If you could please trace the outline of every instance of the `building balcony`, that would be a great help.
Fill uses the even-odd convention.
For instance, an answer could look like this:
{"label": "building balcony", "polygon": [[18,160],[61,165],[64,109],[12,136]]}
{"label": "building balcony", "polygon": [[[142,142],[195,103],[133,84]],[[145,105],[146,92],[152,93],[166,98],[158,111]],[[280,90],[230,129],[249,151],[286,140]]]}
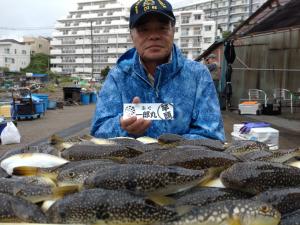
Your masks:
{"label": "building balcony", "polygon": [[91,40],[89,39],[77,39],[75,42],[75,44],[82,45],[90,45],[91,44]]}
{"label": "building balcony", "polygon": [[62,59],[60,58],[52,58],[51,60],[50,58],[50,63],[53,64],[58,64],[62,63]]}
{"label": "building balcony", "polygon": [[91,49],[76,49],[76,52],[74,53],[79,54],[91,54]]}
{"label": "building balcony", "polygon": [[62,68],[58,67],[51,67],[51,71],[55,73],[61,73],[62,72]]}
{"label": "building balcony", "polygon": [[82,64],[87,64],[92,63],[92,62],[91,58],[77,58],[75,62],[79,64],[79,63]]}
{"label": "building balcony", "polygon": [[107,62],[109,63],[113,63],[112,64],[116,63],[117,59],[118,58],[108,58]]}
{"label": "building balcony", "polygon": [[[128,42],[127,38],[118,38],[118,43],[127,43]],[[131,42],[131,41],[130,40],[130,42]]]}
{"label": "building balcony", "polygon": [[117,49],[115,48],[108,48],[108,53],[116,53],[117,51]]}
{"label": "building balcony", "polygon": [[50,55],[57,55],[62,54],[62,53],[61,49],[53,49],[51,50],[50,51]]}
{"label": "building balcony", "polygon": [[109,44],[112,44],[117,43],[117,39],[115,38],[109,38],[108,41]]}
{"label": "building balcony", "polygon": [[83,19],[87,19],[96,18],[98,17],[98,14],[96,13],[91,13],[89,14],[83,14],[81,18]]}
{"label": "building balcony", "polygon": [[53,37],[61,36],[64,36],[62,32],[56,32],[58,31],[54,32],[53,32],[52,36],[53,34]]}
{"label": "building balcony", "polygon": [[88,67],[76,67],[75,70],[76,73],[91,73],[92,72],[92,68]]}
{"label": "building balcony", "polygon": [[60,45],[62,45],[62,41],[60,40],[52,40],[50,43],[51,46]]}

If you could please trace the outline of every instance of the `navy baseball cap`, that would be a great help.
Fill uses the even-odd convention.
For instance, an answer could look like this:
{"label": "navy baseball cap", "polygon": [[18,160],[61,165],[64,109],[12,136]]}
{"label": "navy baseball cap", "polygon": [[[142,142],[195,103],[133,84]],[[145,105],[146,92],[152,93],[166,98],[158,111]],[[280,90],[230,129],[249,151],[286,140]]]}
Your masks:
{"label": "navy baseball cap", "polygon": [[131,6],[130,13],[129,23],[129,27],[131,28],[135,27],[138,23],[139,20],[146,15],[151,13],[155,13],[160,14],[175,22],[175,18],[171,4],[168,1],[164,0],[139,0]]}

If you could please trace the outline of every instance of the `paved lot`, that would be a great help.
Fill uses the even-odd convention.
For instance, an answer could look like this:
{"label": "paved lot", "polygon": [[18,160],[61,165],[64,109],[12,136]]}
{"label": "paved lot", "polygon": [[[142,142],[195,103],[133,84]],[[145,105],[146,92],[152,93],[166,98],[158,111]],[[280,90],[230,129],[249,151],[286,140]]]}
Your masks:
{"label": "paved lot", "polygon": [[[78,134],[89,133],[90,122],[96,105],[88,105],[86,106],[68,106],[61,110],[48,110],[43,118],[30,121],[18,121],[18,128],[21,134],[22,139],[20,144],[0,146],[0,154],[8,150],[21,148],[28,145],[36,145],[36,143],[47,140],[52,134],[56,133],[62,136],[72,136]],[[223,118],[227,141],[231,142],[231,133],[233,129],[233,124],[245,121],[263,121],[271,123],[274,128],[279,130],[280,134],[279,145],[280,143],[280,148],[289,148],[300,147],[300,120],[291,120],[276,116],[249,116],[239,115],[235,112],[224,111],[223,114]]]}
{"label": "paved lot", "polygon": [[21,143],[12,145],[0,145],[0,151],[5,151],[7,150],[21,148],[25,146],[30,145],[39,141],[49,138],[52,134],[70,130],[69,135],[90,126],[90,122],[96,105],[92,104],[90,105],[66,106],[65,105],[64,109],[50,110],[46,111],[45,116],[39,119],[34,120],[18,121],[17,126],[20,132],[21,136]]}

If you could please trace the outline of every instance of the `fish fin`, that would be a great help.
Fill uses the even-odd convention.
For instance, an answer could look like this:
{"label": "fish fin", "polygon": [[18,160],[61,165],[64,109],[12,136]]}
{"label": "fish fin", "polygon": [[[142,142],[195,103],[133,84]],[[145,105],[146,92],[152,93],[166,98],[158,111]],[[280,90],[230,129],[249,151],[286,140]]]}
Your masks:
{"label": "fish fin", "polygon": [[54,197],[57,198],[55,197],[59,198],[65,196],[65,195],[74,193],[79,191],[79,189],[78,185],[69,185],[71,186],[66,186],[56,187],[52,188],[52,192]]}
{"label": "fish fin", "polygon": [[205,183],[203,183],[199,186],[204,187],[212,187],[221,188],[225,188],[225,187],[220,178],[216,178],[211,180],[210,180]]}
{"label": "fish fin", "polygon": [[108,156],[110,157],[105,157],[105,159],[108,159],[114,161],[114,162],[124,164],[122,163],[127,163],[127,161],[125,157],[117,156]]}
{"label": "fish fin", "polygon": [[292,166],[298,168],[300,168],[300,161],[295,161],[290,163],[289,163],[286,165]]}
{"label": "fish fin", "polygon": [[227,223],[225,224],[232,225],[242,225],[242,224],[239,218],[237,217],[231,217],[233,218],[229,218],[227,219]]}
{"label": "fish fin", "polygon": [[143,150],[139,149],[138,150],[138,146],[134,147],[136,146],[125,146],[126,148],[132,150],[136,151],[136,152],[141,154],[145,153]]}
{"label": "fish fin", "polygon": [[79,139],[85,141],[86,140],[90,140],[94,137],[88,134],[85,134],[80,137],[79,138]]}
{"label": "fish fin", "polygon": [[89,140],[92,142],[97,145],[117,145],[117,143],[112,140],[110,140],[102,138],[97,138],[93,137]]}
{"label": "fish fin", "polygon": [[13,175],[22,176],[40,176],[50,178],[52,180],[56,180],[57,176],[57,174],[45,171],[44,172],[41,168],[37,167],[23,166],[19,166],[21,167],[15,167],[13,170]]}
{"label": "fish fin", "polygon": [[55,145],[60,144],[64,142],[64,139],[56,134],[53,134],[50,138],[50,143],[51,145]]}
{"label": "fish fin", "polygon": [[22,176],[38,176],[40,172],[40,168],[38,167],[22,166],[17,167],[13,168],[13,172],[12,173],[13,175]]}
{"label": "fish fin", "polygon": [[175,204],[176,200],[170,197],[165,196],[156,194],[148,194],[146,198],[152,201],[161,206],[171,205]]}
{"label": "fish fin", "polygon": [[176,205],[175,210],[178,214],[180,216],[187,213],[193,209],[194,207],[190,205],[179,205],[181,206],[177,206]]}
{"label": "fish fin", "polygon": [[206,173],[204,177],[203,177],[198,185],[199,186],[201,187],[206,185],[206,184],[210,182],[214,179],[219,177],[220,173],[226,168],[224,167],[212,167],[208,169],[206,169]]}

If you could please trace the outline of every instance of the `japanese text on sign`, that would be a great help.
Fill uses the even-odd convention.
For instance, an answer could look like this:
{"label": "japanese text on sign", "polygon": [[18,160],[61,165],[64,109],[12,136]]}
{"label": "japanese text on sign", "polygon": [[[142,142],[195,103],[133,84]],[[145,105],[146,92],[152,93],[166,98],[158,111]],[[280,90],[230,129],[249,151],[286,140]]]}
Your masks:
{"label": "japanese text on sign", "polygon": [[147,120],[173,120],[174,118],[174,113],[173,104],[169,103],[141,103],[139,104],[124,104],[123,109],[123,114],[124,118],[128,118],[134,116],[138,118],[143,118]]}

